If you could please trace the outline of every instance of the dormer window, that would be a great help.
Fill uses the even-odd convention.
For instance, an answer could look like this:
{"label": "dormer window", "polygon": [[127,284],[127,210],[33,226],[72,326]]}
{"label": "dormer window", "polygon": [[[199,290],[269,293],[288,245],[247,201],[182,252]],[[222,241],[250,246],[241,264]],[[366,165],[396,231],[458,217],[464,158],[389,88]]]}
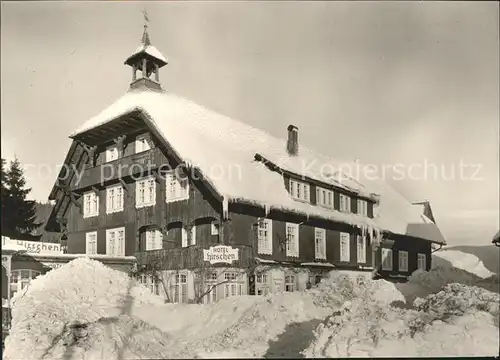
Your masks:
{"label": "dormer window", "polygon": [[290,179],[289,183],[290,195],[291,195],[293,199],[301,201],[310,202],[310,185],[304,182],[298,181],[299,180]]}
{"label": "dormer window", "polygon": [[340,209],[338,209],[342,212],[351,212],[351,199],[349,196],[342,194],[340,194]]}
{"label": "dormer window", "polygon": [[317,205],[328,208],[332,209],[333,207],[333,191],[324,188],[318,187],[316,189],[316,201]]}
{"label": "dormer window", "polygon": [[366,200],[358,199],[357,202],[357,209],[358,214],[359,214],[366,217],[367,216],[368,216],[368,205]]}
{"label": "dormer window", "polygon": [[138,136],[136,139],[135,145],[136,151],[134,152],[138,153],[150,150],[151,148],[147,139],[145,136]]}
{"label": "dormer window", "polygon": [[106,154],[105,156],[106,158],[106,162],[110,162],[118,159],[118,149],[116,145],[111,145],[113,146],[109,146],[106,150]]}

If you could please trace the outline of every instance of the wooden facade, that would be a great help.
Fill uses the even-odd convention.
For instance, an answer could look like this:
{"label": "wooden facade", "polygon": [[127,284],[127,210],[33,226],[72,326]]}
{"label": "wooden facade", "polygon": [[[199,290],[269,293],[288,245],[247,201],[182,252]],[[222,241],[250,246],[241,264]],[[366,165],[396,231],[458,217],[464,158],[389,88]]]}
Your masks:
{"label": "wooden facade", "polygon": [[[93,164],[84,145],[75,140],[69,161],[73,175],[65,175],[66,181],[55,192],[56,206],[54,210],[58,218],[62,218],[67,222],[68,242],[68,253],[86,253],[86,232],[97,231],[97,254],[106,254],[106,229],[125,227],[125,256],[136,255],[143,262],[153,256],[161,261],[166,269],[192,268],[197,262],[193,257],[199,256],[198,263],[202,262],[200,250],[216,245],[227,245],[241,250],[240,264],[251,263],[247,258],[257,258],[284,264],[288,266],[298,266],[302,263],[329,263],[338,268],[354,269],[376,267],[380,265],[380,249],[373,251],[369,239],[366,243],[365,262],[358,262],[356,238],[361,229],[348,224],[274,210],[266,214],[262,207],[240,203],[230,203],[227,219],[222,217],[222,205],[202,180],[189,180],[189,199],[173,202],[165,202],[166,179],[162,176],[162,169],[177,168],[181,163],[163,143],[141,125],[138,131],[129,130],[120,159],[105,163],[105,149],[114,142],[112,138],[98,145]],[[368,217],[373,219],[373,209],[376,204],[373,200],[347,193],[345,189],[316,182],[309,183],[311,204],[316,206],[316,185],[332,190],[334,210],[340,208],[340,194],[349,195],[351,202],[351,212],[357,213],[357,199],[366,200]],[[430,243],[421,239],[410,239],[404,236],[387,235],[394,239],[394,246],[409,251],[409,273],[416,268],[416,253],[424,251],[428,256],[427,263],[430,267]],[[156,198],[155,205],[136,209],[136,180],[152,174],[156,176]],[[257,250],[257,222],[262,216],[272,219],[273,255],[259,254]],[[124,211],[106,214],[106,187],[120,183],[124,188]],[[300,223],[298,257],[287,257],[284,245],[286,241],[285,222]],[[163,234],[163,249],[145,252],[144,230],[153,227],[161,230]],[[83,218],[83,193],[94,190],[99,196],[99,216]],[[326,259],[320,260],[315,257],[315,228],[326,229]],[[196,244],[183,249],[181,241],[181,227],[196,225]],[[340,232],[350,233],[350,261],[340,261]],[[140,135],[149,138],[151,149],[140,153],[135,152],[135,138]],[[211,235],[212,224],[217,224],[220,229],[219,235]],[[289,179],[295,175],[284,174],[284,186],[288,189]],[[391,273],[398,273],[396,257],[393,262],[395,270]]]}
{"label": "wooden facade", "polygon": [[[80,195],[74,205],[70,207],[65,215],[68,221],[68,232],[69,236],[68,253],[85,253],[85,234],[90,231],[97,231],[97,254],[105,254],[106,248],[105,238],[106,230],[119,227],[125,227],[125,255],[128,256],[144,250],[144,243],[143,230],[153,227],[160,229],[165,235],[163,239],[164,249],[181,247],[181,232],[175,230],[188,225],[196,225],[196,243],[200,246],[207,246],[219,243],[219,237],[211,234],[211,223],[220,223],[220,215],[215,209],[215,205],[209,195],[194,182],[190,180],[189,199],[173,202],[166,202],[164,169],[175,169],[179,164],[157,147],[158,143],[149,133],[137,133],[132,137],[128,137],[122,157],[109,163],[104,162],[105,145],[97,155],[97,166],[84,168],[81,180],[77,182],[77,176],[73,177],[70,190]],[[136,208],[136,180],[152,175],[156,177],[156,200],[154,205],[140,208]],[[122,211],[106,214],[106,187],[119,184],[123,185],[124,207]],[[81,195],[88,191],[96,191],[100,199],[98,216],[87,218],[82,217],[83,199]],[[137,135],[146,136],[151,139],[152,149],[141,153],[135,154],[135,139]]]}

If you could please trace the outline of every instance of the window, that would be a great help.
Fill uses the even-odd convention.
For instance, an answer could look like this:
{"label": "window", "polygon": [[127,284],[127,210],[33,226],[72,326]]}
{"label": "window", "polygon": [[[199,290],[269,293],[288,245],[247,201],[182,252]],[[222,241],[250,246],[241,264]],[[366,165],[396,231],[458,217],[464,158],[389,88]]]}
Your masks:
{"label": "window", "polygon": [[217,272],[213,271],[215,272],[210,272],[206,274],[206,280],[207,284],[204,284],[202,293],[204,293],[205,294],[203,300],[205,304],[212,302],[216,302],[217,300],[217,282],[218,276]]}
{"label": "window", "polygon": [[38,271],[27,269],[20,270],[12,270],[11,273],[10,285],[11,295],[11,299],[16,292],[23,290],[29,286],[30,280],[35,278],[42,273]]}
{"label": "window", "polygon": [[297,257],[299,256],[299,224],[287,223],[286,224],[286,256]]}
{"label": "window", "polygon": [[153,229],[155,230],[148,230],[145,232],[146,236],[146,251],[162,249],[163,247],[163,236],[162,232],[157,229]]}
{"label": "window", "polygon": [[315,228],[315,258],[318,259],[326,259],[326,230],[324,229],[319,228]]}
{"label": "window", "polygon": [[317,187],[316,190],[316,201],[317,205],[328,208],[332,209],[333,207],[333,191],[319,187]]}
{"label": "window", "polygon": [[107,196],[106,207],[106,214],[123,211],[124,202],[123,199],[123,187],[120,185],[115,185],[106,189]]}
{"label": "window", "polygon": [[406,272],[408,271],[408,252],[406,251],[400,251],[402,250],[398,251],[398,259],[399,271]]}
{"label": "window", "polygon": [[299,181],[290,179],[289,185],[290,193],[293,199],[309,202],[310,202],[310,188],[309,184]]}
{"label": "window", "polygon": [[219,235],[219,224],[211,223],[211,235]]}
{"label": "window", "polygon": [[95,230],[94,232],[90,232],[86,233],[86,254],[91,255],[97,254],[97,233]]}
{"label": "window", "polygon": [[340,233],[340,261],[345,262],[351,261],[350,260],[350,234],[348,233]]}
{"label": "window", "polygon": [[203,293],[205,294],[204,297],[203,301],[205,304],[209,303],[213,303],[217,301],[217,288],[216,284],[214,284],[208,283],[210,284],[205,284],[204,287]]}
{"label": "window", "polygon": [[106,254],[108,255],[121,256],[125,256],[125,228],[121,227],[123,228],[118,228],[106,230]]}
{"label": "window", "polygon": [[368,204],[366,200],[358,199],[357,201],[357,205],[358,209],[357,209],[358,214],[365,216],[365,217],[368,216]]}
{"label": "window", "polygon": [[268,283],[268,275],[266,274],[260,273],[256,275],[256,282],[260,284],[263,283]]}
{"label": "window", "polygon": [[141,136],[136,138],[135,147],[136,145],[136,151],[134,152],[138,153],[152,149],[151,148],[145,136]]}
{"label": "window", "polygon": [[139,276],[138,276],[137,280],[151,291],[151,293],[155,294],[156,295],[160,295],[160,285],[161,287],[160,281],[156,276],[143,274]]}
{"label": "window", "polygon": [[196,226],[192,226],[191,229],[190,239],[188,239],[188,233],[187,231],[183,226],[182,231],[182,247],[186,247],[192,245],[196,245]]}
{"label": "window", "polygon": [[118,159],[118,150],[117,146],[114,145],[109,147],[106,150],[105,160],[106,162],[110,162]]}
{"label": "window", "polygon": [[173,286],[174,288],[174,302],[179,303],[186,303],[187,301],[187,275],[185,274],[176,274],[175,277],[175,282]]}
{"label": "window", "polygon": [[260,218],[258,221],[258,254],[265,254],[272,255],[272,220],[268,219]]}
{"label": "window", "polygon": [[231,272],[226,272],[224,275],[225,282],[226,281],[234,281],[236,280],[238,276],[237,277],[237,273]]}
{"label": "window", "polygon": [[360,263],[366,263],[366,237],[361,235],[357,235],[357,262]]}
{"label": "window", "polygon": [[216,272],[211,272],[206,275],[206,280],[209,281],[217,281],[218,276]]}
{"label": "window", "polygon": [[176,171],[170,171],[166,173],[166,202],[171,202],[183,200],[187,200],[189,197],[189,183],[187,177],[182,178],[182,180]]}
{"label": "window", "polygon": [[383,248],[381,249],[382,259],[382,269],[385,270],[392,270],[393,266],[393,262],[392,249]]}
{"label": "window", "polygon": [[235,296],[242,295],[244,290],[243,288],[243,284],[245,280],[241,273],[235,272],[225,272],[224,277],[225,283],[223,288],[224,290],[224,298]]}
{"label": "window", "polygon": [[255,293],[258,295],[265,295],[269,294],[269,281],[268,274],[260,272],[255,274],[257,275],[255,277],[256,281],[255,288]]}
{"label": "window", "polygon": [[136,208],[145,207],[155,205],[156,201],[156,183],[154,177],[150,177],[145,179],[139,180],[136,181]]}
{"label": "window", "polygon": [[287,275],[289,276],[285,276],[285,292],[291,292],[295,291],[295,275]]}
{"label": "window", "polygon": [[340,196],[340,211],[343,212],[350,212],[351,210],[351,198],[348,196],[343,194],[339,194]]}
{"label": "window", "polygon": [[424,254],[418,253],[417,261],[418,269],[425,271],[426,271],[426,255]]}
{"label": "window", "polygon": [[84,202],[83,215],[84,218],[89,218],[91,217],[98,216],[99,208],[99,198],[96,192],[92,191],[91,191],[84,194],[83,199]]}

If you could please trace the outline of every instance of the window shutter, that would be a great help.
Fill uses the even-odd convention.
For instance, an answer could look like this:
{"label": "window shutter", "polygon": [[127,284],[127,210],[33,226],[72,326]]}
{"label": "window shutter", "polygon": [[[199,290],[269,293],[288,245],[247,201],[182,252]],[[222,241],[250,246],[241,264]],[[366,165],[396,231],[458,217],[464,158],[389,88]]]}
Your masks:
{"label": "window shutter", "polygon": [[124,198],[123,194],[124,190],[123,187],[119,187],[118,189],[119,197],[119,205],[120,209],[123,209],[124,205]]}
{"label": "window shutter", "polygon": [[111,212],[112,208],[112,189],[107,189],[106,191],[107,195],[106,204],[106,212],[109,213]]}
{"label": "window shutter", "polygon": [[140,199],[140,182],[138,179],[136,182],[136,197],[135,202],[136,200],[136,206],[141,204]]}
{"label": "window shutter", "polygon": [[182,231],[182,247],[187,247],[188,245],[187,232],[183,226],[181,233]]}
{"label": "window shutter", "polygon": [[125,245],[124,230],[119,230],[118,233],[118,242],[117,247],[119,257],[120,256],[125,256]]}
{"label": "window shutter", "polygon": [[194,224],[191,229],[191,245],[196,245],[196,227]]}
{"label": "window shutter", "polygon": [[163,247],[163,233],[161,231],[157,230],[156,231],[155,241],[156,239],[155,248],[156,249],[162,249]]}
{"label": "window shutter", "polygon": [[146,242],[145,246],[146,250],[147,251],[152,249],[151,242],[151,231],[147,230],[145,234],[146,236]]}
{"label": "window shutter", "polygon": [[149,182],[149,203],[154,203],[155,201],[156,190],[155,181],[154,179],[150,179]]}
{"label": "window shutter", "polygon": [[97,216],[99,212],[99,197],[95,192],[94,195],[94,212]]}
{"label": "window shutter", "polygon": [[296,225],[294,224],[291,225],[291,230],[293,235],[291,241],[291,255],[295,256],[296,255],[297,245],[298,229]]}

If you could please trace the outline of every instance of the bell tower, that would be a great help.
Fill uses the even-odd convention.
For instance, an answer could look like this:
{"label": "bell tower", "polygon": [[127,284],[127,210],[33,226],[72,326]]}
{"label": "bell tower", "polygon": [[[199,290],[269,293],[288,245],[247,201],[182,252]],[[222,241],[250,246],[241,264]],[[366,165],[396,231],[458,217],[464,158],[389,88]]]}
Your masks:
{"label": "bell tower", "polygon": [[[132,68],[132,79],[129,90],[142,89],[148,89],[162,91],[159,75],[159,69],[168,63],[166,59],[151,43],[148,32],[148,26],[147,24],[149,21],[146,13],[144,11],[144,17],[145,21],[143,34],[140,44],[134,53],[126,59],[125,64]],[[137,75],[138,71],[140,72],[138,77]]]}

